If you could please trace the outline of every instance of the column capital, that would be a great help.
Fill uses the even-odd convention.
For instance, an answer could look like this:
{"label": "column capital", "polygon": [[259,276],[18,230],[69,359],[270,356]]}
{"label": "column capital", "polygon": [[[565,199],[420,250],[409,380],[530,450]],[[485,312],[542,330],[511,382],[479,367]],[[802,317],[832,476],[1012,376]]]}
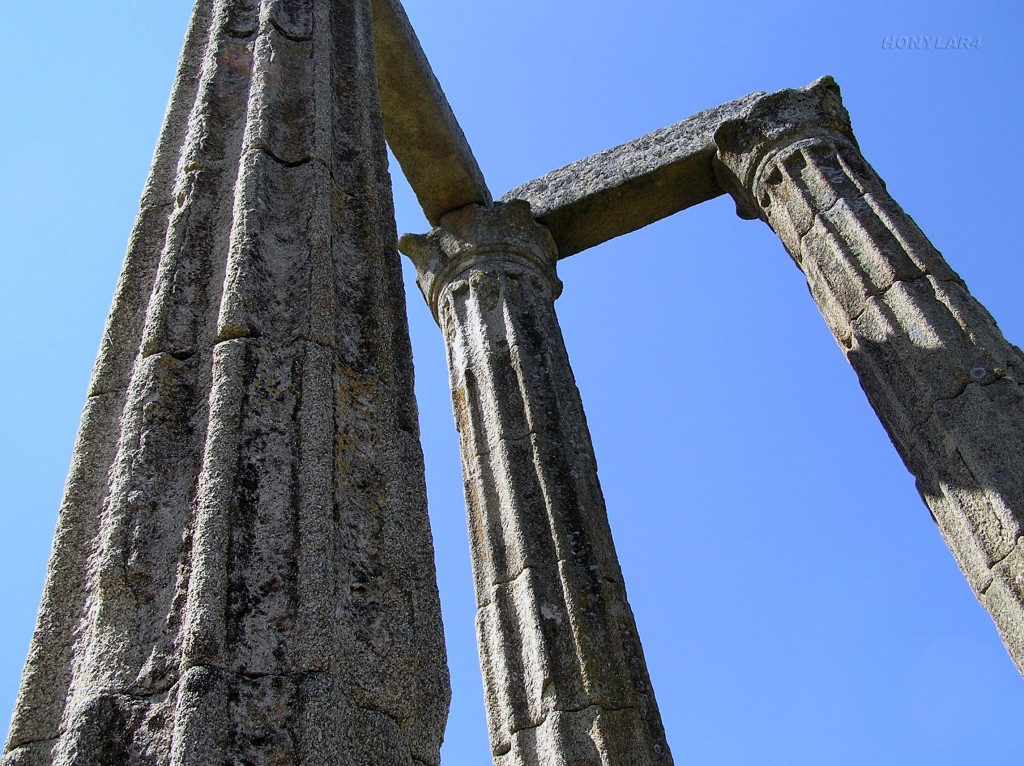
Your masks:
{"label": "column capital", "polygon": [[447,214],[431,232],[423,235],[405,234],[399,242],[399,250],[411,259],[417,270],[417,283],[434,316],[438,319],[438,300],[443,289],[468,268],[503,261],[528,266],[539,272],[553,299],[560,295],[562,284],[556,274],[557,248],[549,230],[534,219],[529,203],[519,200],[485,206],[473,204]]}
{"label": "column capital", "polygon": [[738,216],[748,219],[763,217],[759,203],[761,175],[773,156],[798,142],[824,140],[845,144],[859,150],[852,129],[849,115],[842,102],[839,86],[831,76],[824,76],[804,88],[782,90],[762,98],[747,116],[724,122],[717,130],[714,137],[717,153],[714,162],[719,184],[736,199]]}

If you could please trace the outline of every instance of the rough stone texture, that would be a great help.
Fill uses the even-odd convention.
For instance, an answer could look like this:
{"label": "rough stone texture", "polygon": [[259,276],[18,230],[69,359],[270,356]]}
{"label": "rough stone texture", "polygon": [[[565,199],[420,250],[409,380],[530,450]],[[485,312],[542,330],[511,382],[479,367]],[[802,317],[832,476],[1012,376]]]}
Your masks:
{"label": "rough stone texture", "polygon": [[716,133],[722,183],[733,193],[742,216],[763,218],[779,236],[807,279],[810,291],[903,460],[917,479],[918,488],[977,596],[991,614],[1016,665],[1024,673],[1024,399],[1024,354],[1004,338],[993,320],[907,214],[888,194],[881,179],[862,157],[832,78],[823,78],[805,89],[781,91],[761,100],[746,118],[725,124]]}
{"label": "rough stone texture", "polygon": [[502,198],[503,202],[518,199],[529,202],[538,221],[551,230],[561,259],[645,226],[687,208],[721,195],[723,191],[716,179],[712,161],[715,154],[714,133],[723,122],[746,115],[764,94],[759,92],[698,113],[675,125],[660,129],[633,141],[580,160],[509,191]]}
{"label": "rough stone texture", "polygon": [[448,682],[428,526],[406,322],[376,84],[369,0],[201,0],[196,6],[171,101],[90,388],[62,506],[44,595],[2,766],[108,766],[246,764],[436,764],[449,702]]}
{"label": "rough stone texture", "polygon": [[471,204],[490,205],[491,196],[474,156],[423,51],[404,10],[398,0],[373,0],[374,28],[377,50],[379,88],[387,140],[431,225],[436,226],[443,215]]}
{"label": "rough stone texture", "polygon": [[456,421],[460,435],[478,609],[477,627],[493,756],[498,766],[588,766],[672,764],[615,552],[582,406],[552,304],[561,287],[554,269],[557,253],[549,233],[534,222],[528,203],[515,202],[490,208],[474,206],[449,214],[428,236],[404,236],[399,246],[417,265],[419,284],[445,335]]}

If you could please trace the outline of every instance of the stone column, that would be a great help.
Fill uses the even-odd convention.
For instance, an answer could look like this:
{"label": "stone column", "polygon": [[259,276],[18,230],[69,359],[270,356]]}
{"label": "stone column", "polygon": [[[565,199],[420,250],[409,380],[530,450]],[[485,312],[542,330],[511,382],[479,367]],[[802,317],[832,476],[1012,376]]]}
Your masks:
{"label": "stone column", "polygon": [[825,77],[805,89],[785,91],[763,98],[746,118],[724,124],[716,133],[720,181],[734,195],[741,217],[760,217],[771,226],[807,279],[813,297],[904,462],[916,478],[920,492],[975,593],[992,616],[1016,665],[1024,673],[1024,389],[1024,354],[1004,338],[996,324],[913,221],[887,193],[885,185],[861,155],[835,82]]}
{"label": "stone column", "polygon": [[199,0],[88,395],[61,511],[42,603],[2,766],[210,766],[214,764],[438,764],[449,694],[427,516],[404,302],[375,77],[370,0]]}
{"label": "stone column", "polygon": [[473,205],[448,214],[429,235],[403,237],[399,246],[416,264],[421,289],[445,336],[456,422],[460,438],[478,610],[477,629],[494,763],[522,766],[666,765],[672,763],[615,553],[582,404],[571,371],[552,302],[562,288],[555,272],[556,249],[548,231],[534,221],[527,202],[513,202],[488,208]]}

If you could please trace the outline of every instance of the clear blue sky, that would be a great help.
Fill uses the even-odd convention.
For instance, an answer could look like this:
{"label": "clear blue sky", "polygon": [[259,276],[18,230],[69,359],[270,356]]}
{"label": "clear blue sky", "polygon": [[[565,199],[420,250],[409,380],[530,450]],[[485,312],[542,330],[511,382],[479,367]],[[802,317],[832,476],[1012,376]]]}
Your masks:
{"label": "clear blue sky", "polygon": [[[613,530],[671,745],[680,764],[915,764],[1020,763],[1024,683],[1005,654],[989,618],[971,594],[787,255],[766,225],[737,219],[728,200],[720,199],[562,262],[565,291],[557,306],[592,430]],[[690,3],[662,0],[487,3],[407,0],[406,7],[496,195],[556,167],[752,91],[803,85],[828,72],[839,81],[865,155],[1013,341],[1024,342],[1024,273],[1019,234],[1024,6],[1012,2]],[[161,120],[191,3],[186,0],[105,0],[102,4],[39,0],[6,4],[7,37],[0,51],[0,138],[6,154],[0,175],[2,402],[0,537],[0,720],[8,721],[39,598],[58,504],[90,369]],[[431,509],[455,696],[444,753],[446,766],[478,766],[489,761],[473,630],[473,602],[458,458],[441,337],[410,280],[409,301]],[[977,39],[980,48],[887,51],[883,40],[926,35]],[[396,170],[398,230],[422,233],[427,226]]]}

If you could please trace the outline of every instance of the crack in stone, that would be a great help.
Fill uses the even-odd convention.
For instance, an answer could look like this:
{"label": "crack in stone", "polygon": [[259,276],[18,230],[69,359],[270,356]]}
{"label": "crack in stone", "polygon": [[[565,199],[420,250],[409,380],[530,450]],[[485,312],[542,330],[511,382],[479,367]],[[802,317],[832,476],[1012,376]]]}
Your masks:
{"label": "crack in stone", "polygon": [[937,415],[936,407],[945,402],[951,402],[959,399],[972,385],[982,385],[977,381],[967,379],[959,388],[955,393],[950,396],[938,398],[931,402],[929,414],[921,421],[912,425],[910,431],[912,437],[923,427]]}
{"label": "crack in stone", "polygon": [[924,419],[919,422],[912,425],[910,429],[911,436],[913,436],[930,421],[939,414],[936,410],[937,406],[943,403],[955,401],[965,394],[972,386],[976,386],[980,388],[985,388],[993,385],[1004,379],[1013,379],[1000,369],[999,371],[993,371],[994,376],[992,380],[986,381],[972,380],[970,379],[964,382],[956,392],[950,396],[942,397],[933,400],[930,405],[931,411]]}

